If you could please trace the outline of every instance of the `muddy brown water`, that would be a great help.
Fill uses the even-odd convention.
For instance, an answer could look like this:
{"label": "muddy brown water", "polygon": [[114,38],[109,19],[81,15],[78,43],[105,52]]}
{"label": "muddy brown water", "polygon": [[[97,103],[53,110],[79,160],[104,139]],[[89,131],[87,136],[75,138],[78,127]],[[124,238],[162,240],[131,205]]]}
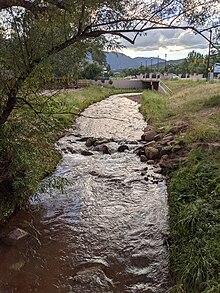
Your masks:
{"label": "muddy brown water", "polygon": [[[168,214],[166,186],[162,177],[154,172],[154,167],[140,162],[139,157],[133,152],[140,144],[139,140],[143,128],[146,124],[138,110],[138,104],[124,95],[117,95],[109,98],[86,109],[66,136],[58,141],[58,147],[62,150],[63,158],[52,177],[54,179],[59,176],[68,180],[64,195],[58,190],[50,187],[43,193],[39,194],[30,200],[29,208],[20,211],[12,217],[1,233],[6,234],[18,226],[28,232],[29,236],[11,245],[4,241],[0,242],[0,293],[17,292],[23,293],[30,292],[48,293],[65,292],[87,293],[132,292],[165,293],[168,289],[168,252],[164,242],[164,238],[168,230]],[[105,138],[105,144],[112,154],[104,154],[94,147],[86,147],[84,137]],[[117,151],[118,147],[126,142],[129,149],[122,153]],[[86,157],[80,153],[84,150],[90,151],[94,154]],[[49,180],[45,178],[44,183]]]}

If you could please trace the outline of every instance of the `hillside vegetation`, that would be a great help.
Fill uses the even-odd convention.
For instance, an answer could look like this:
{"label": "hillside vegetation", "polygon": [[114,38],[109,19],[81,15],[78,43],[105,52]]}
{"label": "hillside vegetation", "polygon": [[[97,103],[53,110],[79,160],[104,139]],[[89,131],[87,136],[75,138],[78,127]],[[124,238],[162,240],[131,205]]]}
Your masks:
{"label": "hillside vegetation", "polygon": [[169,129],[175,125],[185,125],[185,131],[177,135],[176,139],[188,150],[187,156],[187,160],[180,164],[177,169],[168,174],[167,178],[169,199],[170,215],[170,236],[168,240],[171,257],[170,261],[171,265],[172,293],[216,293],[220,292],[220,272],[219,268],[220,258],[220,148],[220,83],[190,82],[174,81],[166,82],[173,92],[170,97],[153,92],[144,91],[141,109],[149,123],[157,127],[165,127],[166,132],[169,133]]}

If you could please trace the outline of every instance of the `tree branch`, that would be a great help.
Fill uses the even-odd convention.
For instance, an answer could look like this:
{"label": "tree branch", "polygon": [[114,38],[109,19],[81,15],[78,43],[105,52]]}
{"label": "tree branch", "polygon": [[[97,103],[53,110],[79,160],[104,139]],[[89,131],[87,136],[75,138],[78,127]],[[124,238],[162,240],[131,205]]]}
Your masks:
{"label": "tree branch", "polygon": [[65,4],[61,1],[51,0],[44,0],[44,3],[37,1],[31,1],[33,2],[26,0],[0,0],[0,11],[4,9],[15,7],[21,7],[29,11],[35,15],[42,13],[44,13],[50,11],[50,9],[49,5],[55,6],[57,8],[63,10],[68,10],[68,9]]}
{"label": "tree branch", "polygon": [[33,107],[33,105],[23,98],[17,98],[17,100],[20,100],[24,102],[37,116],[47,125],[51,127],[52,126],[47,120],[43,118],[40,114],[44,114],[39,112]]}
{"label": "tree branch", "polygon": [[0,0],[0,11],[4,9],[15,7],[21,7],[31,12],[35,15],[39,13],[42,13],[46,11],[45,7],[40,7],[40,6],[35,4],[35,2],[32,2],[24,0]]}

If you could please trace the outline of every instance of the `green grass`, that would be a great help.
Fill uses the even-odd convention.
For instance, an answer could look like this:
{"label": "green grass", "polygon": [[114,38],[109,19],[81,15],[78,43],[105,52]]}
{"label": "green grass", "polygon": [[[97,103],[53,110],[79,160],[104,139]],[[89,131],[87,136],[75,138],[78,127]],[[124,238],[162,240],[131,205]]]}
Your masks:
{"label": "green grass", "polygon": [[168,101],[165,96],[156,92],[152,91],[148,90],[150,91],[144,91],[142,96],[141,103],[141,109],[140,109],[145,118],[148,122],[149,123],[157,124],[169,117],[172,116],[172,112],[169,109],[168,105]]}
{"label": "green grass", "polygon": [[204,102],[204,106],[211,107],[215,106],[219,106],[220,104],[220,94],[215,94],[217,95],[212,96],[207,100]]}
{"label": "green grass", "polygon": [[220,84],[216,83],[212,84],[203,82],[181,81],[174,81],[166,82],[173,91],[172,96],[167,96],[154,92],[152,93],[145,91],[142,100],[141,110],[147,120],[153,125],[157,127],[166,127],[168,132],[170,127],[183,123],[188,125],[187,132],[181,138],[188,150],[191,149],[186,162],[179,166],[176,171],[170,173],[167,177],[168,191],[170,214],[170,231],[171,235],[170,254],[170,264],[172,284],[171,293],[220,293],[220,272],[219,268],[220,258],[220,149],[205,149],[195,148],[195,144],[202,143],[220,143],[220,113],[219,100]]}
{"label": "green grass", "polygon": [[[172,274],[175,284],[173,292],[185,292],[189,293],[204,292],[219,292],[220,277],[219,273],[220,251],[220,156],[220,152],[215,154],[205,151],[197,150],[190,153],[189,158],[189,162],[173,173],[169,181],[168,187],[170,211],[170,226],[172,234],[171,259],[171,268]],[[211,287],[213,291],[209,291]],[[177,288],[182,288],[181,291]]]}

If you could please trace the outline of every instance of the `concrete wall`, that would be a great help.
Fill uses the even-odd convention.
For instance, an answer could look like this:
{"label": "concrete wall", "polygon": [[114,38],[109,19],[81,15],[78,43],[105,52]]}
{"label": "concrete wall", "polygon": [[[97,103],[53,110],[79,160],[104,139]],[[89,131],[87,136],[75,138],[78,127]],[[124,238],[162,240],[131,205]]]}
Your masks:
{"label": "concrete wall", "polygon": [[127,80],[119,79],[117,80],[111,80],[111,82],[108,80],[103,81],[105,82],[98,80],[100,81],[91,81],[94,83],[100,85],[122,89],[138,89],[136,90],[145,89],[153,89],[158,90],[159,85],[159,81],[140,80],[136,79],[132,80]]}
{"label": "concrete wall", "polygon": [[94,81],[92,82],[99,85],[108,86],[106,87],[111,87],[123,89],[141,89],[143,88],[142,81],[140,80],[111,80],[111,84],[109,80],[102,81],[98,80],[99,81]]}

